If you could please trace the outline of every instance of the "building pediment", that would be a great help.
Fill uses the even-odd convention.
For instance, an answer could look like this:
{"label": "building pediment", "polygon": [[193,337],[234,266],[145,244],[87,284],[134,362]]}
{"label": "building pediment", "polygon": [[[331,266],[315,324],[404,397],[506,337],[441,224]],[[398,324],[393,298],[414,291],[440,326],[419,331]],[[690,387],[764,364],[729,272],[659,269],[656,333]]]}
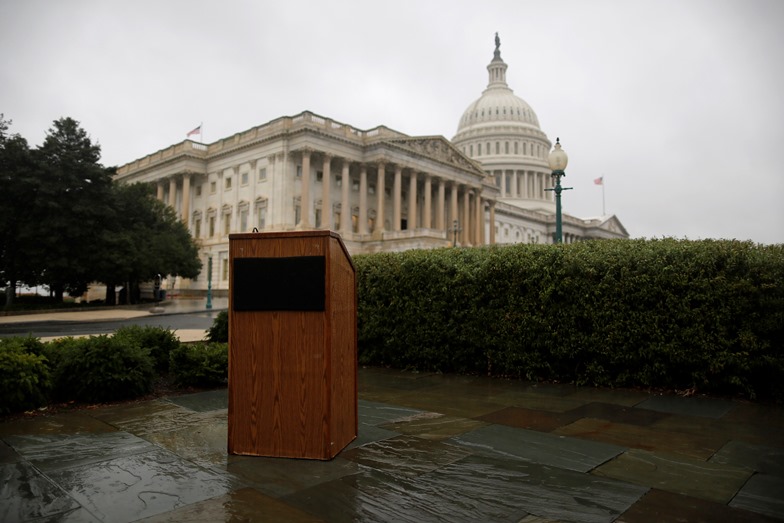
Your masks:
{"label": "building pediment", "polygon": [[446,164],[484,176],[484,172],[478,164],[467,157],[458,149],[442,136],[427,136],[425,137],[416,137],[387,140],[387,142],[409,150],[423,156],[429,157]]}

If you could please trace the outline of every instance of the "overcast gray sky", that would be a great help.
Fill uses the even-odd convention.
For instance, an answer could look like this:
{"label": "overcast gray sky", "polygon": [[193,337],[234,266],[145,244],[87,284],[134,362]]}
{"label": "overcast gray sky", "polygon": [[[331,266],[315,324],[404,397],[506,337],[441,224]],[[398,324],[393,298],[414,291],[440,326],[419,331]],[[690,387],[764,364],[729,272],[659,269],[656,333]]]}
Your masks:
{"label": "overcast gray sky", "polygon": [[32,145],[39,145],[55,119],[69,115],[102,146],[104,165],[120,165],[184,140],[186,133],[202,122],[208,143],[279,117],[308,110],[363,129],[384,125],[408,134],[454,136],[462,113],[487,85],[487,65],[493,57],[494,33],[499,31],[509,86],[532,106],[551,141],[559,137],[570,159],[564,184],[575,189],[564,193],[564,211],[583,218],[602,214],[602,188],[592,181],[604,175],[607,213],[616,213],[632,237],[735,238],[767,243],[784,243],[784,171],[780,155],[784,141],[784,0],[485,0],[304,1],[176,0],[0,0],[0,111]]}

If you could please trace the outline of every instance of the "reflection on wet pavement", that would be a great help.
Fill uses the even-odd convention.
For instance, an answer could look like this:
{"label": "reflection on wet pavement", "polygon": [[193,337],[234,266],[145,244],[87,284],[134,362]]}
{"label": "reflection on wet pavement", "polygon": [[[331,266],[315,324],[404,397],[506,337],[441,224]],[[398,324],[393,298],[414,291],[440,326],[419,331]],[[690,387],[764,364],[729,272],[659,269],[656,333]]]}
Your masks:
{"label": "reflection on wet pavement", "polygon": [[578,388],[573,386],[374,369],[359,370],[359,437],[334,459],[327,462],[227,455],[227,393],[226,389],[0,422],[0,521],[210,522],[237,521],[345,522],[352,521],[508,521],[516,523],[706,521],[773,521],[784,516],[784,411],[779,407],[722,399],[651,395],[638,391]]}

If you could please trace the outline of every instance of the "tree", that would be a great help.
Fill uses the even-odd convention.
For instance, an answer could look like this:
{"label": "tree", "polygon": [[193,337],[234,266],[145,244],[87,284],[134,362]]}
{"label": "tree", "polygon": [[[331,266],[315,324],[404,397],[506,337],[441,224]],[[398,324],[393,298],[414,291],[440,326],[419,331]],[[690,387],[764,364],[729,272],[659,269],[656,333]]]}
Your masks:
{"label": "tree", "polygon": [[96,243],[101,236],[100,232],[111,214],[110,202],[112,181],[111,172],[100,164],[100,146],[93,142],[77,121],[66,117],[55,121],[41,146],[36,152],[40,165],[40,182],[36,201],[31,218],[37,234],[37,242],[28,246],[28,256],[40,270],[39,279],[50,286],[57,300],[61,302],[64,291],[82,293],[97,270],[98,258],[96,254],[102,250]]}
{"label": "tree", "polygon": [[26,140],[18,134],[9,135],[8,130],[12,121],[4,119],[4,115],[0,113],[0,286],[6,284],[6,296],[5,307],[10,308],[14,303],[16,285],[19,280],[32,283],[35,279],[33,269],[27,257],[27,246],[34,236],[28,216],[29,209],[36,203],[38,189],[38,166]]}
{"label": "tree", "polygon": [[100,276],[96,279],[107,283],[107,303],[114,303],[113,291],[115,284],[130,284],[129,298],[136,296],[139,282],[148,281],[158,275],[177,275],[190,278],[197,276],[201,268],[197,247],[185,225],[178,219],[173,209],[154,198],[152,187],[146,184],[114,184],[112,192],[112,205],[114,214],[110,224],[104,230],[100,243],[107,246],[101,256]]}

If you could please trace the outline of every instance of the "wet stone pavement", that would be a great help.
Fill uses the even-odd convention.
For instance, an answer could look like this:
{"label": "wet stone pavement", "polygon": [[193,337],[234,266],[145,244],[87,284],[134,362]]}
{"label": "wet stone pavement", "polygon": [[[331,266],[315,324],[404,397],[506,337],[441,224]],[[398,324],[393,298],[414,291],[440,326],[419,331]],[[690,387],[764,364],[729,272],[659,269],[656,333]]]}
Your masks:
{"label": "wet stone pavement", "polygon": [[649,395],[644,393],[466,377],[361,369],[359,375],[359,437],[331,462],[227,455],[227,391],[221,390],[0,423],[0,522],[214,522],[218,521],[359,522],[616,522],[635,523],[671,521],[697,522],[784,521],[784,411],[779,407],[723,399]]}

